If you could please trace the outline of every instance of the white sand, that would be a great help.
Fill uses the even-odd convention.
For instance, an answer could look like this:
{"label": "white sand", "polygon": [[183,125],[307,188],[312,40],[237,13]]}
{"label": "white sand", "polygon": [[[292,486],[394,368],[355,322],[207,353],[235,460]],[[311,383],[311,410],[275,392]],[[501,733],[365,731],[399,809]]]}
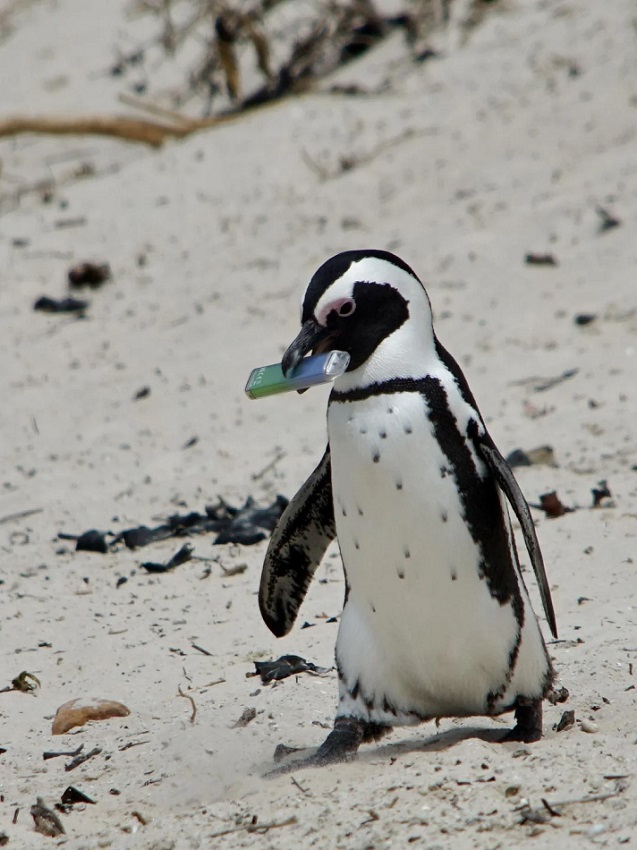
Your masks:
{"label": "white sand", "polygon": [[[637,455],[635,370],[637,339],[637,58],[631,1],[509,2],[491,12],[463,47],[454,27],[434,40],[444,55],[417,67],[407,63],[399,34],[338,76],[368,86],[391,74],[392,90],[383,96],[348,98],[318,93],[291,100],[155,151],[98,137],[0,139],[0,434],[0,516],[39,507],[38,515],[0,524],[0,688],[25,669],[42,682],[36,694],[1,693],[0,824],[12,847],[135,848],[260,847],[385,848],[406,846],[476,848],[616,846],[637,841],[636,616]],[[356,763],[264,781],[276,743],[316,746],[334,717],[336,677],[289,679],[274,689],[249,678],[254,659],[292,652],[330,666],[337,627],[320,618],[339,614],[343,590],[338,557],[326,558],[300,615],[316,626],[277,641],[262,624],[255,598],[265,546],[213,548],[211,537],[193,538],[196,556],[217,558],[207,579],[199,560],[157,577],[138,569],[141,561],[167,559],[176,541],[107,555],[76,553],[56,533],[126,528],[178,510],[200,510],[220,494],[233,502],[295,492],[324,450],[326,389],[252,403],[242,387],[251,367],[276,360],[297,331],[299,298],[314,268],[337,250],[369,246],[394,249],[427,280],[440,338],[461,362],[501,451],[550,443],[560,466],[517,470],[529,501],[554,488],[566,504],[584,508],[553,521],[535,511],[563,641],[550,648],[570,702],[545,708],[545,740],[524,748],[492,742],[509,719],[453,722],[396,732],[382,745],[364,747]],[[22,6],[10,17],[15,29],[0,46],[0,114],[114,112],[125,82],[106,73],[130,26],[120,3],[63,0]],[[33,313],[32,302],[41,294],[62,296],[69,266],[86,258],[111,262],[115,279],[93,294],[86,321]],[[132,714],[53,738],[50,721],[59,705],[78,696],[121,700]],[[51,806],[72,783],[98,803],[62,816],[67,836],[54,840],[34,833],[29,808],[40,796]],[[617,796],[565,806],[545,824],[519,824],[523,801],[535,807],[616,792]],[[44,750],[74,750],[80,743],[103,752],[69,774],[62,758],[43,762]],[[306,162],[304,152],[336,174],[342,155],[367,159],[347,173],[322,181]],[[616,506],[590,512],[591,488],[606,478]],[[48,205],[36,193],[15,194],[49,175],[60,184]],[[578,368],[573,378],[540,394],[527,379],[553,376]],[[259,836],[240,829],[214,838],[255,818],[261,823],[297,821]],[[622,226],[599,235],[598,203],[620,218]],[[528,251],[555,254],[557,268],[524,265]],[[551,730],[565,709],[574,710],[578,723],[566,733]],[[247,706],[259,712],[246,728],[231,728]],[[83,162],[98,172],[81,180],[66,179]],[[224,577],[221,566],[249,565],[243,575]],[[285,457],[256,481],[252,477],[282,451]],[[585,328],[573,324],[579,312],[598,317]],[[59,228],[57,221],[84,217],[84,225]],[[131,399],[146,384],[151,397]]]}

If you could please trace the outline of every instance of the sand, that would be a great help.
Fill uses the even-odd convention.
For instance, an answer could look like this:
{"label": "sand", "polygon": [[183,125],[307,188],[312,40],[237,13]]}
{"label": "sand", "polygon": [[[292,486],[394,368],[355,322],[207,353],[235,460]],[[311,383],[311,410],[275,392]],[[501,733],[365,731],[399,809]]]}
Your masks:
{"label": "sand", "polygon": [[[632,845],[637,841],[636,616],[637,455],[635,378],[637,342],[637,101],[634,11],[629,1],[510,0],[497,5],[468,36],[454,21],[431,39],[439,57],[418,65],[408,60],[400,33],[311,92],[155,150],[99,137],[22,136],[0,140],[0,472],[0,688],[25,670],[41,682],[34,693],[0,692],[0,827],[11,847],[140,848],[258,847],[263,848],[537,848]],[[316,746],[334,718],[337,678],[302,675],[270,687],[251,677],[255,660],[293,653],[330,667],[344,588],[338,555],[329,552],[289,637],[276,641],[259,618],[256,594],[266,544],[214,547],[214,534],[191,538],[197,558],[164,575],[147,574],[140,562],[167,560],[181,542],[169,540],[135,552],[81,553],[57,535],[94,528],[117,531],[226,499],[233,504],[293,495],[324,451],[326,389],[250,402],[242,389],[252,367],[276,360],[297,332],[299,300],[314,269],[338,250],[370,246],[394,250],[428,283],[439,337],[461,362],[500,450],[552,445],[557,465],[519,468],[516,474],[530,503],[553,489],[573,511],[553,520],[534,510],[556,607],[561,640],[549,645],[568,703],[545,706],[545,739],[530,746],[496,743],[509,718],[443,722],[396,732],[351,763],[264,781],[276,745]],[[144,42],[149,24],[126,17],[127,3],[60,0],[54,3],[5,3],[0,51],[0,115],[125,112],[117,97],[132,81],[108,74],[119,47]],[[33,312],[37,296],[65,296],[68,267],[85,259],[111,263],[113,279],[92,293],[84,320]],[[50,724],[58,706],[77,697],[119,700],[131,713],[53,737]],[[66,834],[53,839],[34,832],[30,808],[39,796],[51,807],[72,784],[97,802],[60,815]],[[375,87],[385,79],[390,85],[371,97],[328,94],[333,81]],[[77,749],[102,752],[68,773],[69,756],[43,761],[43,751]],[[613,497],[593,511],[591,490],[605,479]],[[553,255],[556,265],[525,264],[528,252]],[[565,710],[575,711],[575,725],[563,732],[554,730]],[[621,221],[602,233],[599,206]],[[257,711],[249,725],[234,726],[247,707]],[[536,387],[573,369],[575,373],[543,391]],[[50,181],[51,196],[43,201],[41,181]]]}

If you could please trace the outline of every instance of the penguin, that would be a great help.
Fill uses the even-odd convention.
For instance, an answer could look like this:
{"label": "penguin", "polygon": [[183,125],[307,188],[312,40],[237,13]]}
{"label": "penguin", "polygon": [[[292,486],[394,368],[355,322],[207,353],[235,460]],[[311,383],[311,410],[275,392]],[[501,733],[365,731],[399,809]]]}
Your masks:
{"label": "penguin", "polygon": [[349,250],[328,259],[312,277],[303,300],[300,332],[283,355],[282,370],[288,375],[305,355],[339,349],[351,356],[346,372],[334,382],[327,408],[328,446],[319,464],[287,507],[270,539],[260,580],[259,607],[265,623],[276,637],[289,633],[314,573],[331,541],[338,540],[345,577],[345,592],[335,651],[339,690],[334,728],[313,755],[290,764],[289,769],[352,759],[362,743],[377,741],[393,728],[433,720],[514,713],[515,725],[503,736],[506,741],[534,742],[542,738],[542,703],[555,679],[551,661],[525,586],[508,511],[508,503],[519,521],[550,631],[557,637],[556,619],[542,556],[530,511],[512,471],[490,437],[463,371],[435,336],[430,299],[421,280],[406,262],[384,250]]}

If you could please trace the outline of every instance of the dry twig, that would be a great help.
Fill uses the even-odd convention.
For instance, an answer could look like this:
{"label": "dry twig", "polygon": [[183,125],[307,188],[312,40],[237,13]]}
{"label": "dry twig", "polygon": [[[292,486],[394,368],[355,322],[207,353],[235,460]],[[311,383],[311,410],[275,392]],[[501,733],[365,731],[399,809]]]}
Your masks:
{"label": "dry twig", "polygon": [[197,711],[197,707],[193,697],[188,694],[183,692],[180,685],[178,687],[178,695],[190,701],[192,708],[190,719],[190,723],[194,724],[196,717]]}
{"label": "dry twig", "polygon": [[250,833],[265,834],[270,830],[296,824],[298,822],[296,816],[292,816],[284,821],[259,824],[255,818],[252,822],[223,830],[213,833],[208,837],[215,838],[239,832],[245,831]]}

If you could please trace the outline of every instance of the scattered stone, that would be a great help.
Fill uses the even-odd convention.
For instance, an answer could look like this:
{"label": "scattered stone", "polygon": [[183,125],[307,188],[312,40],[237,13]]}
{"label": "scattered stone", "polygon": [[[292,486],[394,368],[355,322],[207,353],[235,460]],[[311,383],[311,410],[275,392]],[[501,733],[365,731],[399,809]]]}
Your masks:
{"label": "scattered stone", "polygon": [[68,786],[63,793],[61,799],[62,804],[66,806],[71,806],[79,803],[90,804],[95,804],[95,801],[78,789],[73,786]]}
{"label": "scattered stone", "polygon": [[580,727],[582,731],[591,734],[597,733],[599,730],[597,725],[595,722],[585,719],[580,722]]}
{"label": "scattered stone", "polygon": [[555,732],[562,732],[567,730],[573,727],[575,723],[575,712],[572,710],[566,710],[562,715],[558,723],[554,727]]}
{"label": "scattered stone", "polygon": [[548,445],[544,445],[528,451],[520,449],[515,449],[505,458],[511,468],[535,465],[544,465],[556,467],[556,465],[553,446]]}
{"label": "scattered stone", "polygon": [[600,219],[598,230],[600,234],[604,233],[621,225],[622,223],[620,219],[616,217],[603,207],[597,204],[595,210]]}
{"label": "scattered stone", "polygon": [[65,834],[64,828],[57,814],[46,806],[42,798],[38,796],[36,804],[31,806],[30,812],[34,820],[34,825],[35,831],[49,837],[55,837]]}
{"label": "scattered stone", "polygon": [[540,253],[528,252],[525,256],[525,263],[529,265],[544,266],[557,266],[558,262],[554,255],[549,253]]}
{"label": "scattered stone", "polygon": [[595,321],[597,317],[596,314],[581,313],[583,314],[577,314],[574,318],[574,323],[578,326],[585,326]]}
{"label": "scattered stone", "polygon": [[42,296],[36,300],[33,306],[33,310],[50,313],[73,313],[82,316],[89,305],[89,301],[69,297],[61,299],[55,299],[48,296]]}
{"label": "scattered stone", "polygon": [[95,529],[91,529],[83,533],[77,538],[76,545],[76,550],[81,551],[93,551],[103,553],[108,552],[108,546],[106,542],[106,533]]}
{"label": "scattered stone", "polygon": [[82,726],[89,721],[109,719],[115,717],[124,717],[130,715],[130,710],[120,702],[106,699],[95,699],[84,702],[78,698],[64,704],[58,708],[52,724],[52,734],[57,735],[64,734],[74,727]]}
{"label": "scattered stone", "polygon": [[244,562],[230,567],[226,567],[220,564],[224,577],[230,577],[242,574],[247,570],[248,564]]}
{"label": "scattered stone", "polygon": [[613,507],[612,496],[606,480],[602,480],[598,482],[597,488],[592,488],[591,493],[592,491],[593,501],[592,508],[605,507]]}
{"label": "scattered stone", "polygon": [[540,503],[530,503],[530,505],[543,511],[550,518],[556,518],[574,510],[574,508],[566,507],[560,500],[555,490],[551,492],[540,495]]}
{"label": "scattered stone", "polygon": [[241,728],[247,726],[250,722],[256,718],[257,714],[256,708],[250,707],[245,709],[237,721],[233,724],[232,728]]}
{"label": "scattered stone", "polygon": [[550,704],[555,705],[559,703],[563,703],[567,701],[570,695],[568,689],[563,686],[558,688],[554,688],[548,693],[547,698]]}
{"label": "scattered stone", "polygon": [[72,267],[68,272],[68,280],[70,288],[77,289],[87,287],[94,289],[100,286],[105,282],[111,279],[111,270],[108,263],[101,264],[90,262],[82,262]]}

